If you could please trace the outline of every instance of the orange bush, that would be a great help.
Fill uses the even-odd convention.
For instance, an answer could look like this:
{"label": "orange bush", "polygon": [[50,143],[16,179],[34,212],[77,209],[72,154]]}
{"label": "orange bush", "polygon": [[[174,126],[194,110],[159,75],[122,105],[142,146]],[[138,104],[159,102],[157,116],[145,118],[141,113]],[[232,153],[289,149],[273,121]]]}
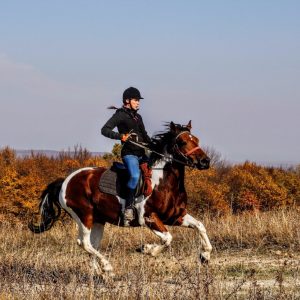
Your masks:
{"label": "orange bush", "polygon": [[287,202],[287,193],[286,189],[278,185],[269,174],[266,168],[257,165],[253,163],[246,162],[245,164],[232,167],[224,179],[229,187],[229,198],[231,199],[233,212],[243,211],[243,210],[259,208],[262,210],[268,210],[277,207],[284,206]]}
{"label": "orange bush", "polygon": [[195,210],[200,212],[209,211],[214,214],[221,215],[228,213],[230,209],[226,196],[228,192],[228,186],[222,183],[217,181],[218,174],[216,168],[212,168],[206,171],[192,170],[187,171],[185,184],[189,199],[188,203],[194,212]]}
{"label": "orange bush", "polygon": [[[277,168],[268,168],[247,162],[243,164],[231,166],[224,164],[216,165],[205,171],[186,169],[185,185],[188,195],[188,209],[196,214],[206,211],[218,215],[226,214],[230,212],[236,213],[244,211],[267,210],[288,205],[300,205],[300,167],[288,170]],[[87,150],[77,147],[74,152],[63,152],[56,158],[35,153],[23,158],[17,158],[14,150],[7,147],[0,151],[0,195],[2,204],[14,204],[25,209],[31,209],[38,204],[38,200],[42,191],[48,183],[60,177],[65,177],[74,170],[83,167],[107,167],[111,164],[111,160],[119,158],[115,153],[105,159],[98,156],[92,156]]]}
{"label": "orange bush", "polygon": [[300,172],[297,171],[298,170],[300,171],[300,164],[295,170],[293,169],[289,170],[285,170],[281,168],[268,168],[268,171],[270,175],[277,184],[281,187],[286,189],[287,193],[287,204],[292,205],[300,205]]}
{"label": "orange bush", "polygon": [[29,156],[22,158],[17,158],[14,151],[8,147],[0,150],[0,191],[2,207],[15,206],[16,212],[20,207],[24,210],[36,209],[42,190],[46,187],[48,183],[60,177],[65,177],[73,171],[81,167],[88,166],[107,166],[107,162],[100,157],[93,157],[84,149],[78,148],[73,152],[62,153],[56,158],[52,157],[48,157],[42,154],[32,154]]}
{"label": "orange bush", "polygon": [[268,168],[252,163],[247,162],[243,164],[232,166],[223,166],[220,168],[212,168],[207,171],[201,171],[193,170],[187,172],[186,181],[186,186],[192,202],[189,206],[202,210],[200,211],[208,210],[216,214],[223,214],[231,211],[235,213],[244,211],[267,210],[292,204],[296,205],[300,205],[300,174],[293,170],[284,170],[276,168]]}

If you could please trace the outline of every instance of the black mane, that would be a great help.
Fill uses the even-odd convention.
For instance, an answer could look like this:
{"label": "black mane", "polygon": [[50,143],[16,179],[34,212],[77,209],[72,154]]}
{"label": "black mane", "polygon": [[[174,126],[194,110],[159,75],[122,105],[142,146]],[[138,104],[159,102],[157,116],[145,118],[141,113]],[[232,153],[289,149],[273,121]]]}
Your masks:
{"label": "black mane", "polygon": [[[172,146],[173,146],[174,140],[176,136],[175,132],[172,131],[171,126],[172,122],[167,122],[163,125],[166,129],[163,131],[159,132],[153,136],[152,135],[151,142],[152,140],[151,150],[153,150],[159,153],[163,154],[165,148],[166,146],[169,153]],[[186,126],[178,124],[173,123],[173,126],[175,126],[177,133],[189,130]],[[151,158],[152,162],[157,160],[158,159],[162,157],[160,156],[159,156],[154,153],[152,153]]]}

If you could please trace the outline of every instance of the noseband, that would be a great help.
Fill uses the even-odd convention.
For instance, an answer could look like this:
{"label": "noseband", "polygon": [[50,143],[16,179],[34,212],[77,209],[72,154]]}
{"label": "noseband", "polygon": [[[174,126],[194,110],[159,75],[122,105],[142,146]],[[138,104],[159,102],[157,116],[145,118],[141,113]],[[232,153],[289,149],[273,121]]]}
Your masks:
{"label": "noseband", "polygon": [[198,146],[197,146],[190,150],[185,153],[182,152],[179,147],[177,143],[176,142],[179,136],[180,136],[185,133],[188,133],[190,136],[190,132],[188,131],[182,131],[184,132],[180,132],[175,138],[175,143],[173,147],[173,150],[183,157],[187,161],[189,161],[189,156],[197,150],[201,148]]}

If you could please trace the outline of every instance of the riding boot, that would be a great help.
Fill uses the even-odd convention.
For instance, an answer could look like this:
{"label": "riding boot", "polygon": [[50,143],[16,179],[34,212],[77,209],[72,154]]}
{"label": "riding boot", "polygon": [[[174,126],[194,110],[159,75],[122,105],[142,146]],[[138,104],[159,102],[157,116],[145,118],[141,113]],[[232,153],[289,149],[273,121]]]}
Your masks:
{"label": "riding boot", "polygon": [[123,223],[124,227],[126,227],[130,226],[130,222],[134,219],[134,216],[133,205],[135,197],[135,190],[133,189],[128,188],[126,197],[125,201],[126,199],[125,209],[123,217]]}

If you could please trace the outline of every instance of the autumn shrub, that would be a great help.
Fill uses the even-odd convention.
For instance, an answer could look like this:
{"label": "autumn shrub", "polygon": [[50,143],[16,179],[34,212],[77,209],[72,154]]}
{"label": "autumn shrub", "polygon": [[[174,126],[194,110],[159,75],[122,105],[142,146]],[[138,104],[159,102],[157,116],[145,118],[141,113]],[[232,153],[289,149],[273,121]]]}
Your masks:
{"label": "autumn shrub", "polygon": [[300,165],[294,169],[292,168],[288,170],[286,170],[282,168],[269,168],[267,169],[270,175],[276,183],[276,184],[285,189],[286,189],[287,193],[287,203],[290,205],[300,205]]}
{"label": "autumn shrub", "polygon": [[4,199],[10,199],[10,202],[12,198],[13,200],[16,193],[16,189],[18,186],[18,174],[16,170],[16,156],[15,151],[9,148],[10,147],[6,147],[0,151],[0,185],[1,197],[0,201],[3,202]]}
{"label": "autumn shrub", "polygon": [[[186,169],[185,185],[188,195],[188,209],[196,215],[208,212],[213,215],[224,215],[231,212],[235,213],[260,210],[264,211],[286,206],[300,205],[300,166],[287,170],[280,168],[274,168],[260,166],[254,163],[247,162],[237,165],[230,165],[221,161],[216,153],[215,163],[210,169],[202,171],[193,169]],[[105,157],[93,156],[85,149],[75,146],[75,151],[63,151],[56,157],[51,157],[41,154],[34,154],[21,158],[17,157],[15,151],[7,147],[0,151],[0,194],[2,206],[13,204],[25,210],[32,210],[37,207],[42,190],[51,182],[60,177],[66,177],[72,172],[82,167],[109,167],[113,160],[119,160],[120,147],[114,146],[112,154]]]}
{"label": "autumn shrub", "polygon": [[0,151],[0,195],[1,209],[6,211],[17,212],[22,210],[23,212],[36,210],[39,202],[39,198],[44,188],[51,182],[60,177],[65,177],[74,171],[82,167],[90,166],[94,167],[101,166],[107,166],[108,164],[104,159],[99,156],[92,156],[87,150],[76,146],[74,151],[61,152],[58,157],[49,157],[43,154],[36,154],[32,153],[28,156],[22,158],[18,158],[14,150],[7,147]]}
{"label": "autumn shrub", "polygon": [[0,152],[0,163],[1,167],[6,166],[10,166],[14,164],[16,160],[16,154],[14,150],[9,147],[4,147]]}
{"label": "autumn shrub", "polygon": [[222,182],[218,182],[218,175],[217,169],[213,168],[205,171],[193,170],[188,170],[186,176],[186,182],[185,182],[189,200],[188,204],[191,210],[198,214],[202,213],[209,210],[212,214],[221,215],[228,213],[230,211],[230,207],[226,197],[228,193],[228,186]]}
{"label": "autumn shrub", "polygon": [[247,210],[253,210],[257,209],[266,210],[286,205],[288,199],[287,190],[283,187],[278,185],[272,178],[266,168],[255,164],[255,163],[246,162],[245,164],[233,166],[224,178],[225,183],[229,186],[229,192],[228,197],[231,202],[231,205],[233,212],[237,212]]}
{"label": "autumn shrub", "polygon": [[287,206],[300,204],[300,177],[297,169],[286,170],[279,168],[272,168],[260,166],[254,163],[246,162],[245,163],[231,166],[227,165],[222,165],[219,167],[213,167],[206,171],[193,170],[187,171],[186,178],[186,185],[189,197],[189,206],[198,214],[207,211],[213,214],[222,215],[230,212],[237,213],[245,211],[255,211],[259,210],[264,211]]}

